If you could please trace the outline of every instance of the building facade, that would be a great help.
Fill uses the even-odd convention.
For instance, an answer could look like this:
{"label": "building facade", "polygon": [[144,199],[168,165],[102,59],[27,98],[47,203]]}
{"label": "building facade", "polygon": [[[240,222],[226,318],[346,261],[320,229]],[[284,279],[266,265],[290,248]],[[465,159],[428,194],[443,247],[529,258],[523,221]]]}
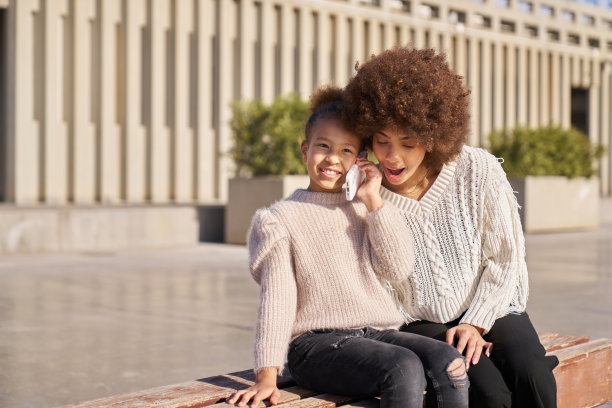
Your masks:
{"label": "building facade", "polygon": [[227,179],[232,176],[232,164],[227,152],[231,144],[231,101],[258,98],[268,102],[278,95],[297,91],[305,100],[318,84],[332,83],[343,86],[354,72],[355,62],[398,44],[431,47],[447,53],[451,65],[471,90],[472,121],[469,144],[486,146],[489,131],[519,124],[535,126],[551,123],[582,128],[592,140],[607,147],[600,168],[600,193],[612,195],[612,10],[567,1],[429,0],[0,0],[0,201],[17,204],[115,204],[223,202],[227,197]]}

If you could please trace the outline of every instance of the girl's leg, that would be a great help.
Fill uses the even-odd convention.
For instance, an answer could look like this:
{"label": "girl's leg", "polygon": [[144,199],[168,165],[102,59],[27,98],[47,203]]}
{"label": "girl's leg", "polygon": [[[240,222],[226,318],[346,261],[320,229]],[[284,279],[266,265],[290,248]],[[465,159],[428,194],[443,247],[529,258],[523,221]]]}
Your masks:
{"label": "girl's leg", "polygon": [[411,407],[422,408],[423,398],[426,382],[422,365],[418,357],[410,350],[365,337],[368,330],[308,332],[293,341],[289,348],[288,359],[289,369],[296,382],[302,386],[319,391],[354,397],[381,396],[381,408]]}
{"label": "girl's leg", "polygon": [[497,320],[485,338],[494,344],[491,358],[494,364],[499,368],[512,392],[512,407],[556,407],[556,383],[552,370],[558,363],[558,359],[553,356],[545,356],[545,351],[527,313],[520,314],[510,314]]}
{"label": "girl's leg", "polygon": [[[510,408],[512,404],[512,395],[500,371],[486,355],[482,354],[478,365],[471,365],[468,371],[468,375],[470,383],[469,394],[469,406],[473,408]],[[423,335],[442,341],[446,342],[446,331],[450,328],[458,325],[458,320],[444,324],[425,321],[419,321],[406,325],[402,326],[401,331]]]}
{"label": "girl's leg", "polygon": [[469,383],[463,358],[455,348],[443,342],[424,336],[408,333],[399,332],[395,330],[380,331],[373,338],[381,341],[410,349],[420,358],[427,376],[432,386],[427,399],[429,405],[437,407],[468,407],[468,387]]}

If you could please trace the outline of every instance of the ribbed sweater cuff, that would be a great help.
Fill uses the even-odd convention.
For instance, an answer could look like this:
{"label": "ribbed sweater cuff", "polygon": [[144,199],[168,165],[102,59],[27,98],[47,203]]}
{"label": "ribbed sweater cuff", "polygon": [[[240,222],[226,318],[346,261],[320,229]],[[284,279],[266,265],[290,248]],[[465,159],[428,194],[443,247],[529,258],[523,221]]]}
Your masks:
{"label": "ribbed sweater cuff", "polygon": [[267,367],[274,367],[278,369],[280,374],[283,369],[285,360],[286,349],[282,348],[262,348],[256,351],[254,367],[255,372]]}
{"label": "ribbed sweater cuff", "polygon": [[474,308],[470,308],[465,314],[459,323],[465,323],[485,329],[484,330],[483,334],[487,334],[495,322],[497,315],[495,308],[480,307],[479,309]]}

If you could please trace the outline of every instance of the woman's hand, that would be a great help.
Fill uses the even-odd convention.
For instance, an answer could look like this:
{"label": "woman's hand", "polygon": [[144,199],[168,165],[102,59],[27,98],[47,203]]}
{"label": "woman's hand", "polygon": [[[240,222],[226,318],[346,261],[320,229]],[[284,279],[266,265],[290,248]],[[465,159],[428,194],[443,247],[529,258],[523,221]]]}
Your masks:
{"label": "woman's hand", "polygon": [[240,407],[244,406],[252,399],[251,403],[247,405],[251,408],[254,408],[258,406],[262,400],[269,398],[272,405],[276,405],[279,401],[280,393],[276,383],[276,378],[279,371],[275,368],[264,368],[256,374],[256,383],[252,386],[246,389],[237,391],[225,401],[230,404],[234,404]]}
{"label": "woman's hand", "polygon": [[383,206],[383,201],[380,195],[380,188],[382,180],[382,174],[375,164],[366,159],[368,157],[359,157],[356,162],[360,170],[361,171],[365,172],[366,179],[359,187],[356,192],[357,197],[364,203],[370,212],[377,210]]}
{"label": "woman's hand", "polygon": [[484,330],[481,328],[468,324],[463,323],[448,330],[446,334],[446,342],[451,345],[454,345],[456,339],[456,348],[462,355],[465,349],[465,358],[467,366],[471,364],[477,364],[484,349],[485,355],[490,356],[493,344],[484,340],[481,335]]}

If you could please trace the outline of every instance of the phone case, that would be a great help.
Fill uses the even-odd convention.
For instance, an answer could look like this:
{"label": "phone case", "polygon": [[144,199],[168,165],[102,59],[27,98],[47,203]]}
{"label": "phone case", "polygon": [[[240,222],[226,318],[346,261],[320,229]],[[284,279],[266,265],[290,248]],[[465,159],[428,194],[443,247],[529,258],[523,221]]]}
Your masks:
{"label": "phone case", "polygon": [[361,173],[358,166],[356,164],[351,167],[347,173],[345,181],[343,187],[345,190],[346,196],[347,201],[352,201],[361,182]]}

